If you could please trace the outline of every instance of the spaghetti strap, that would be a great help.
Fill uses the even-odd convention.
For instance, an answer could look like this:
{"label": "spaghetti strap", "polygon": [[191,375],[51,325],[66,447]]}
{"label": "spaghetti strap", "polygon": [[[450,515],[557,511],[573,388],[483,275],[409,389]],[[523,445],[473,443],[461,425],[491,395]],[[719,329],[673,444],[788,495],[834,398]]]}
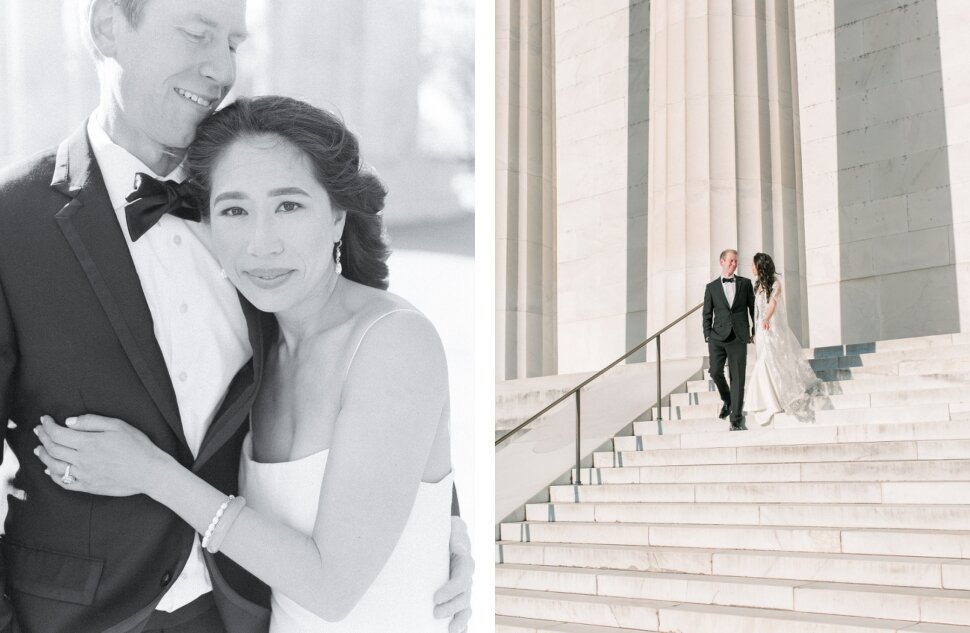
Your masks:
{"label": "spaghetti strap", "polygon": [[362,342],[374,325],[389,315],[399,312],[409,312],[420,315],[423,314],[414,308],[406,307],[392,309],[377,316],[367,324],[358,338],[352,352],[347,361],[342,384],[346,384],[346,382],[349,377],[349,373],[360,347]]}

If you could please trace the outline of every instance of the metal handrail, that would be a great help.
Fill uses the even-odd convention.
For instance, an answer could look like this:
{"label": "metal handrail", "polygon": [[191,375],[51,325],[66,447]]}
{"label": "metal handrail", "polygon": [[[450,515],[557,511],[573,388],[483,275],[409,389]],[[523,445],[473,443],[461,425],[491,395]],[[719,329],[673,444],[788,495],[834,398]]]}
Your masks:
{"label": "metal handrail", "polygon": [[576,483],[580,485],[580,465],[581,403],[580,390],[654,340],[657,346],[657,395],[658,423],[662,421],[661,399],[662,395],[661,374],[660,336],[668,330],[701,308],[704,303],[700,303],[680,316],[609,364],[567,392],[550,404],[499,438],[495,442],[496,447],[512,436],[573,395],[576,397]]}

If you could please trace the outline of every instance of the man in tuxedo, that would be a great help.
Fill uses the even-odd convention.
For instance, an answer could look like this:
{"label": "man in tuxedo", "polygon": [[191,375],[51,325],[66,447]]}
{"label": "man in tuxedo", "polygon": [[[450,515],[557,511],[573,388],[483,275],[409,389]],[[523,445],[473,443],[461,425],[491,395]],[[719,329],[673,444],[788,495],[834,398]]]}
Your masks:
{"label": "man in tuxedo", "polygon": [[[236,493],[241,446],[268,348],[276,338],[275,320],[245,304],[223,276],[197,223],[168,214],[147,221],[126,212],[126,196],[133,190],[136,171],[177,181],[183,178],[180,164],[197,126],[226,96],[235,79],[235,51],[245,38],[245,0],[85,0],[83,26],[98,68],[100,101],[92,117],[59,146],[0,172],[0,422],[0,439],[6,439],[19,462],[6,519],[0,561],[0,633],[204,633],[264,633],[268,626],[268,588],[225,557],[204,552],[193,529],[146,496],[102,497],[72,493],[52,484],[34,453],[39,443],[33,431],[43,413],[59,420],[87,412],[125,419],[188,468],[227,494]],[[451,618],[452,631],[465,629],[472,565],[464,522],[453,520],[452,576],[435,614]]]}
{"label": "man in tuxedo", "polygon": [[[753,285],[749,279],[735,275],[737,264],[737,251],[729,249],[722,252],[720,256],[721,276],[706,285],[703,308],[703,328],[705,340],[709,345],[710,373],[723,403],[718,417],[722,419],[730,415],[730,431],[747,430],[743,418],[743,403],[747,350],[747,346],[754,335],[754,298]],[[725,361],[729,364],[730,387],[724,376]]]}

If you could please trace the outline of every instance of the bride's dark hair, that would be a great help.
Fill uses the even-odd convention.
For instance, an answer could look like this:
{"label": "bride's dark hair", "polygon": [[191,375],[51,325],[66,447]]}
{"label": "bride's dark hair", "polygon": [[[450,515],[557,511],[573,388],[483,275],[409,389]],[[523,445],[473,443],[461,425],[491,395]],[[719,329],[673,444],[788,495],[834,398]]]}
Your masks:
{"label": "bride's dark hair", "polygon": [[765,293],[770,293],[775,281],[776,273],[774,262],[768,254],[759,252],[754,255],[753,262],[758,274],[758,280],[755,285],[755,293],[764,288]]}
{"label": "bride's dark hair", "polygon": [[347,212],[343,231],[340,261],[346,278],[362,284],[381,289],[387,289],[388,268],[386,262],[389,252],[383,237],[382,209],[387,191],[377,176],[363,168],[357,138],[338,117],[331,113],[301,101],[281,96],[262,96],[251,98],[241,98],[204,120],[198,128],[195,140],[189,148],[186,162],[193,191],[204,217],[208,217],[212,172],[220,158],[234,141],[245,138],[276,137],[290,143],[306,156],[316,179],[327,192],[333,208]]}

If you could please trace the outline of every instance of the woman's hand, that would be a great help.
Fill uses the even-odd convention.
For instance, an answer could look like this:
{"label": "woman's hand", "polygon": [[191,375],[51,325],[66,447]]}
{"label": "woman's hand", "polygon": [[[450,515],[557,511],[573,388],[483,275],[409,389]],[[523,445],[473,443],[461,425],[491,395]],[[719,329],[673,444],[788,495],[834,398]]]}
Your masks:
{"label": "woman's hand", "polygon": [[767,319],[763,321],[763,325],[762,326],[765,331],[769,330],[769,319],[768,321]]}
{"label": "woman's hand", "polygon": [[[34,429],[42,444],[34,452],[47,467],[47,472],[56,485],[69,490],[108,496],[128,496],[147,492],[150,485],[157,484],[160,479],[159,471],[170,457],[158,448],[140,431],[121,420],[89,414],[66,419],[67,428],[57,425],[50,416],[41,416],[41,425]],[[64,477],[70,465],[69,477]]]}

